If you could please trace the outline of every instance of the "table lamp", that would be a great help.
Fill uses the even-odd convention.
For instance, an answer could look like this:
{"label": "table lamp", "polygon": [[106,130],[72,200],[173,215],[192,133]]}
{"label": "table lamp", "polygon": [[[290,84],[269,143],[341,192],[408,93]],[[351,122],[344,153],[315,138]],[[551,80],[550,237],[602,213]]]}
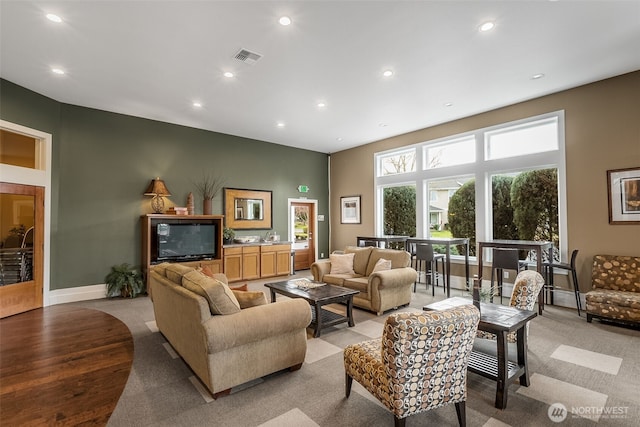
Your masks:
{"label": "table lamp", "polygon": [[154,213],[164,213],[164,203],[163,196],[171,196],[171,194],[167,188],[164,182],[158,177],[154,178],[156,179],[152,179],[150,184],[144,193],[144,195],[149,196],[153,196],[151,203],[152,208]]}

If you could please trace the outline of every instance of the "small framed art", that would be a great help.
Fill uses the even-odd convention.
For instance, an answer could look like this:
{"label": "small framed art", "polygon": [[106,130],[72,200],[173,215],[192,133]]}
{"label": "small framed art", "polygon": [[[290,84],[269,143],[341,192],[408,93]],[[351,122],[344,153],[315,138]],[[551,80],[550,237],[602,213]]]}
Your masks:
{"label": "small framed art", "polygon": [[640,167],[614,170],[607,171],[608,192],[609,224],[640,224]]}
{"label": "small framed art", "polygon": [[346,197],[340,197],[341,215],[341,224],[361,224],[361,209],[360,204],[361,200],[361,196],[350,196]]}

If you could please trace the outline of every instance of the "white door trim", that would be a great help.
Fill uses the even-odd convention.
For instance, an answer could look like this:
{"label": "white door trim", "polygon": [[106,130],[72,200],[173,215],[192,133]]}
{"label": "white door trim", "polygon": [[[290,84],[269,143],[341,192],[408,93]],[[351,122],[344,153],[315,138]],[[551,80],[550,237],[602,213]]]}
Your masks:
{"label": "white door trim", "polygon": [[38,140],[36,160],[37,162],[36,169],[27,168],[4,164],[0,164],[0,175],[3,182],[26,185],[44,187],[44,237],[43,260],[43,306],[51,305],[49,296],[50,288],[50,241],[51,219],[51,177],[52,135],[47,133],[43,132],[10,122],[4,120],[0,120],[0,129],[1,129],[31,137]]}
{"label": "white door trim", "polygon": [[292,203],[310,203],[314,205],[314,209],[315,215],[313,219],[315,234],[317,235],[312,238],[313,243],[314,259],[317,260],[318,258],[318,241],[317,237],[318,231],[318,212],[317,208],[318,204],[318,200],[314,199],[298,198],[289,198],[288,201],[287,213],[288,218],[287,227],[287,240],[295,241],[290,239],[293,237],[294,231],[291,225],[292,224],[291,211]]}

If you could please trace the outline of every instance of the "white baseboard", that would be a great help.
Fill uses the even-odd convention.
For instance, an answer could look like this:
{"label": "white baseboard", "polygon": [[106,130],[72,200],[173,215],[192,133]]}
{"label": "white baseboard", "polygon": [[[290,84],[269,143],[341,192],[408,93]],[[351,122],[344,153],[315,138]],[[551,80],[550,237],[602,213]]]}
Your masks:
{"label": "white baseboard", "polygon": [[102,299],[106,297],[106,284],[96,284],[98,285],[93,285],[53,290],[49,292],[49,305],[54,305],[66,303],[90,300],[98,299]]}

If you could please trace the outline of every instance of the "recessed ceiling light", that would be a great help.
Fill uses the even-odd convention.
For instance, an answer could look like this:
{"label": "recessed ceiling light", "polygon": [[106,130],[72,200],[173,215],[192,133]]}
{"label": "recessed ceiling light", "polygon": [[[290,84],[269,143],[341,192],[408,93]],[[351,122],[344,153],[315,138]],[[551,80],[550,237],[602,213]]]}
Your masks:
{"label": "recessed ceiling light", "polygon": [[202,107],[202,103],[198,101],[194,101],[192,104],[192,106],[196,108],[200,108]]}
{"label": "recessed ceiling light", "polygon": [[65,71],[59,68],[52,68],[51,70],[54,74],[63,75],[65,74]]}
{"label": "recessed ceiling light", "polygon": [[383,72],[383,76],[386,77],[390,77],[395,73],[391,70],[386,70]]}
{"label": "recessed ceiling light", "polygon": [[284,128],[285,127],[285,123],[281,122],[279,122],[275,125],[280,128]]}
{"label": "recessed ceiling light", "polygon": [[283,16],[279,18],[278,22],[283,26],[287,26],[291,24],[292,23],[291,19],[287,16]]}
{"label": "recessed ceiling light", "polygon": [[326,103],[322,102],[318,102],[317,105],[318,108],[324,108],[326,107]]}
{"label": "recessed ceiling light", "polygon": [[534,80],[540,79],[544,77],[544,74],[543,73],[539,73],[534,75],[530,78]]}
{"label": "recessed ceiling light", "polygon": [[386,127],[389,126],[385,123],[379,123],[379,127]]}
{"label": "recessed ceiling light", "polygon": [[338,137],[335,139],[339,142],[340,142],[344,139],[342,137]]}
{"label": "recessed ceiling light", "polygon": [[62,22],[62,18],[55,14],[50,13],[46,15],[47,19],[48,19],[53,22],[60,23]]}
{"label": "recessed ceiling light", "polygon": [[234,74],[231,72],[228,71],[223,73],[224,77],[230,78],[234,77]]}
{"label": "recessed ceiling light", "polygon": [[445,108],[446,107],[450,107],[453,106],[453,103],[449,102],[447,102],[443,104]]}
{"label": "recessed ceiling light", "polygon": [[479,30],[482,32],[490,31],[495,27],[495,23],[489,21],[484,23],[479,27]]}

